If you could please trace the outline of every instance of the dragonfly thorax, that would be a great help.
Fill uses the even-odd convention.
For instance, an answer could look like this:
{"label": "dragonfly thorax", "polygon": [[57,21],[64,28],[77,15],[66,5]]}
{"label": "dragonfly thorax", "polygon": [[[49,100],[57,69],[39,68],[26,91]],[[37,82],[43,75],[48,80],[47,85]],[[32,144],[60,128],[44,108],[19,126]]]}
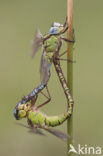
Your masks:
{"label": "dragonfly thorax", "polygon": [[54,35],[53,34],[50,38],[45,41],[44,46],[46,50],[46,52],[53,52],[57,49],[59,42],[59,37]]}

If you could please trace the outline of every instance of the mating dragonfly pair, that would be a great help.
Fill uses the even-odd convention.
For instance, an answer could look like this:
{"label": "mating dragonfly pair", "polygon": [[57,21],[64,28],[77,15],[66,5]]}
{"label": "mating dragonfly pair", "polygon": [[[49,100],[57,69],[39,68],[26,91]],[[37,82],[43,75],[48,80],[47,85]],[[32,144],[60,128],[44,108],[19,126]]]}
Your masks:
{"label": "mating dragonfly pair", "polygon": [[[26,117],[28,122],[28,126],[22,124],[18,124],[30,129],[30,131],[41,135],[45,134],[40,130],[43,129],[49,132],[65,141],[69,139],[68,135],[61,132],[53,129],[49,127],[54,127],[60,125],[67,119],[72,115],[73,107],[73,99],[65,78],[60,65],[60,60],[62,60],[72,62],[72,61],[65,59],[60,58],[68,51],[66,51],[60,54],[60,50],[64,40],[66,42],[71,42],[72,45],[75,41],[74,29],[72,32],[73,34],[73,40],[67,40],[69,39],[63,37],[63,35],[68,29],[67,18],[66,21],[63,25],[59,23],[54,22],[51,27],[48,33],[44,36],[41,34],[39,28],[36,32],[34,38],[32,42],[32,57],[34,57],[39,48],[42,47],[43,51],[42,53],[40,71],[41,83],[38,87],[34,88],[32,92],[23,98],[16,106],[14,110],[14,115],[17,120],[21,119]],[[67,110],[63,114],[56,116],[48,116],[40,111],[39,108],[50,102],[51,98],[49,90],[47,86],[48,82],[50,78],[50,68],[52,63],[53,63],[58,76],[58,77],[63,89],[68,102],[67,106]],[[39,93],[40,93],[47,98],[47,100],[41,104],[37,106],[35,106],[36,101]],[[42,90],[46,88],[48,95],[45,95]]]}

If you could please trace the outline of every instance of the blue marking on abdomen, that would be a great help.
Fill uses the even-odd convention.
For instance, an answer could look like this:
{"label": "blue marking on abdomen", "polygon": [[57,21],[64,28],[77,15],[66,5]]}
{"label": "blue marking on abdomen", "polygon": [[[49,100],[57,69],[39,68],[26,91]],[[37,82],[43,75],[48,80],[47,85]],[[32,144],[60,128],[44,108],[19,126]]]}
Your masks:
{"label": "blue marking on abdomen", "polygon": [[17,106],[21,106],[19,105],[24,104],[28,102],[30,97],[32,97],[39,93],[42,89],[44,89],[46,84],[42,83],[39,87],[35,88],[34,89],[30,94],[24,97],[25,98],[21,100],[17,105]]}
{"label": "blue marking on abdomen", "polygon": [[45,86],[45,84],[43,82],[39,87],[35,88],[30,94],[30,96],[34,96],[40,92]]}

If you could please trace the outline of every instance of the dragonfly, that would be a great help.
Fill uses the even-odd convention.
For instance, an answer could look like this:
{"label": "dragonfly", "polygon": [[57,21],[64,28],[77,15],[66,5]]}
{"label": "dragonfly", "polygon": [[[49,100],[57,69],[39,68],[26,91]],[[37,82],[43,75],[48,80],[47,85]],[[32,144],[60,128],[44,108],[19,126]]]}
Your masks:
{"label": "dragonfly", "polygon": [[[33,42],[32,56],[33,58],[40,47],[44,48],[43,49],[43,53],[42,54],[40,70],[41,80],[41,85],[33,90],[29,95],[24,97],[21,102],[18,103],[15,108],[14,113],[15,118],[18,120],[22,118],[27,117],[28,123],[29,125],[33,130],[36,129],[36,133],[38,130],[39,129],[44,129],[49,132],[55,135],[64,140],[67,140],[69,137],[65,134],[61,132],[58,132],[52,129],[52,130],[48,127],[54,127],[60,125],[72,115],[73,107],[74,102],[70,91],[60,65],[60,60],[62,60],[71,61],[66,59],[61,59],[61,55],[62,57],[66,52],[66,51],[61,54],[59,54],[62,44],[63,41],[74,43],[75,42],[75,38],[74,31],[73,32],[73,40],[69,40],[65,38],[62,37],[62,33],[63,34],[68,30],[68,26],[66,21],[64,24],[64,25],[54,22],[48,33],[44,36],[41,34],[39,28],[36,32]],[[68,107],[66,112],[60,115],[56,116],[48,116],[45,114],[39,111],[39,108],[48,103],[51,99],[49,91],[47,85],[48,81],[50,78],[50,69],[52,62],[54,65],[59,78],[60,82],[62,86],[68,102]],[[41,91],[46,87],[49,97],[47,101],[43,103],[36,107],[34,107],[34,105],[37,99],[38,93],[42,93],[45,97],[46,95]],[[28,101],[30,101],[30,104],[27,104]],[[42,133],[40,132],[38,132],[38,133]]]}
{"label": "dragonfly", "polygon": [[60,125],[71,116],[71,110],[72,105],[68,105],[68,107],[66,111],[66,112],[63,113],[59,115],[53,116],[49,116],[39,110],[38,107],[35,106],[35,101],[36,103],[37,98],[34,98],[34,103],[28,102],[29,103],[19,105],[17,109],[18,110],[16,116],[17,120],[24,119],[22,118],[27,118],[28,126],[20,123],[18,125],[25,127],[29,129],[29,132],[41,135],[43,135],[45,134],[41,131],[44,130],[50,133],[63,140],[63,141],[67,141],[70,137],[70,136],[60,131],[56,130],[50,127],[55,127]]}
{"label": "dragonfly", "polygon": [[[44,105],[50,102],[51,98],[50,93],[48,89],[47,84],[50,78],[50,68],[52,63],[54,63],[54,66],[57,60],[67,61],[72,62],[69,60],[60,58],[68,51],[63,52],[62,54],[58,54],[62,45],[62,41],[74,43],[75,42],[75,38],[74,29],[73,32],[73,40],[68,40],[68,39],[63,37],[62,35],[68,30],[67,17],[66,20],[64,24],[59,24],[61,23],[54,22],[49,30],[49,32],[45,35],[43,36],[38,28],[35,34],[32,43],[32,57],[34,57],[39,48],[42,47],[43,50],[41,60],[40,71],[41,83],[38,87],[33,89],[33,91],[26,96],[23,97],[21,101],[19,101],[14,111],[14,115],[16,115],[16,109],[19,105],[27,103],[28,101],[32,101],[32,97],[33,98],[39,95],[37,94],[40,93],[41,93],[48,99],[42,104]],[[44,95],[45,94],[41,91],[45,88],[46,88],[48,95],[49,96]],[[56,70],[57,72],[58,74],[58,70]]]}

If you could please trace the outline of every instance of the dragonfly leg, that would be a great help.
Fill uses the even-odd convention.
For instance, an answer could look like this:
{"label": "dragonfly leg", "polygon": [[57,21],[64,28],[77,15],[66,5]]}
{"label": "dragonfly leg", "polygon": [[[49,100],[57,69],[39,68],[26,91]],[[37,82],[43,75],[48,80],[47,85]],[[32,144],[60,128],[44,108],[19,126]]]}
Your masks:
{"label": "dragonfly leg", "polygon": [[46,87],[46,88],[49,98],[51,98],[49,90],[47,86]]}
{"label": "dragonfly leg", "polygon": [[67,23],[67,18],[66,16],[66,20],[64,24],[62,25],[65,27]]}
{"label": "dragonfly leg", "polygon": [[31,99],[31,103],[32,107],[35,105],[38,95],[36,95]]}
{"label": "dragonfly leg", "polygon": [[43,106],[51,101],[51,98],[50,93],[47,86],[46,87],[46,91],[47,89],[48,96],[46,95],[41,91],[40,93],[46,97],[48,99],[46,101],[36,107],[37,109]]}
{"label": "dragonfly leg", "polygon": [[72,63],[76,63],[76,61],[73,61],[68,59],[64,59],[60,58],[61,57],[68,52],[67,51],[67,50],[60,54],[59,53],[59,57],[58,57],[58,53],[60,50],[62,43],[61,41],[58,47],[58,50],[56,52],[57,55],[55,55],[54,60],[56,59],[57,60],[66,61]]}
{"label": "dragonfly leg", "polygon": [[67,53],[67,50],[65,51],[58,56],[61,57]]}
{"label": "dragonfly leg", "polygon": [[[62,53],[58,55],[60,56],[58,57],[61,57],[66,54],[67,54],[67,50]],[[74,51],[74,48],[73,49]]]}
{"label": "dragonfly leg", "polygon": [[72,63],[76,63],[76,61],[74,61],[67,59],[56,58],[57,60],[66,61]]}
{"label": "dragonfly leg", "polygon": [[[64,31],[63,29],[62,33],[59,34],[63,34],[68,30],[69,26],[67,24],[67,18],[66,16],[66,20],[64,24],[63,23]],[[67,26],[66,27],[66,25],[67,25]]]}
{"label": "dragonfly leg", "polygon": [[60,34],[64,34],[68,29],[68,26],[65,28],[64,29]]}
{"label": "dragonfly leg", "polygon": [[67,42],[75,43],[75,34],[74,29],[72,30],[73,36],[73,40],[70,40],[66,38],[61,37],[61,39]]}
{"label": "dragonfly leg", "polygon": [[74,43],[75,42],[74,38],[73,40],[70,40],[66,38],[62,38],[62,40],[65,40],[63,41]]}

